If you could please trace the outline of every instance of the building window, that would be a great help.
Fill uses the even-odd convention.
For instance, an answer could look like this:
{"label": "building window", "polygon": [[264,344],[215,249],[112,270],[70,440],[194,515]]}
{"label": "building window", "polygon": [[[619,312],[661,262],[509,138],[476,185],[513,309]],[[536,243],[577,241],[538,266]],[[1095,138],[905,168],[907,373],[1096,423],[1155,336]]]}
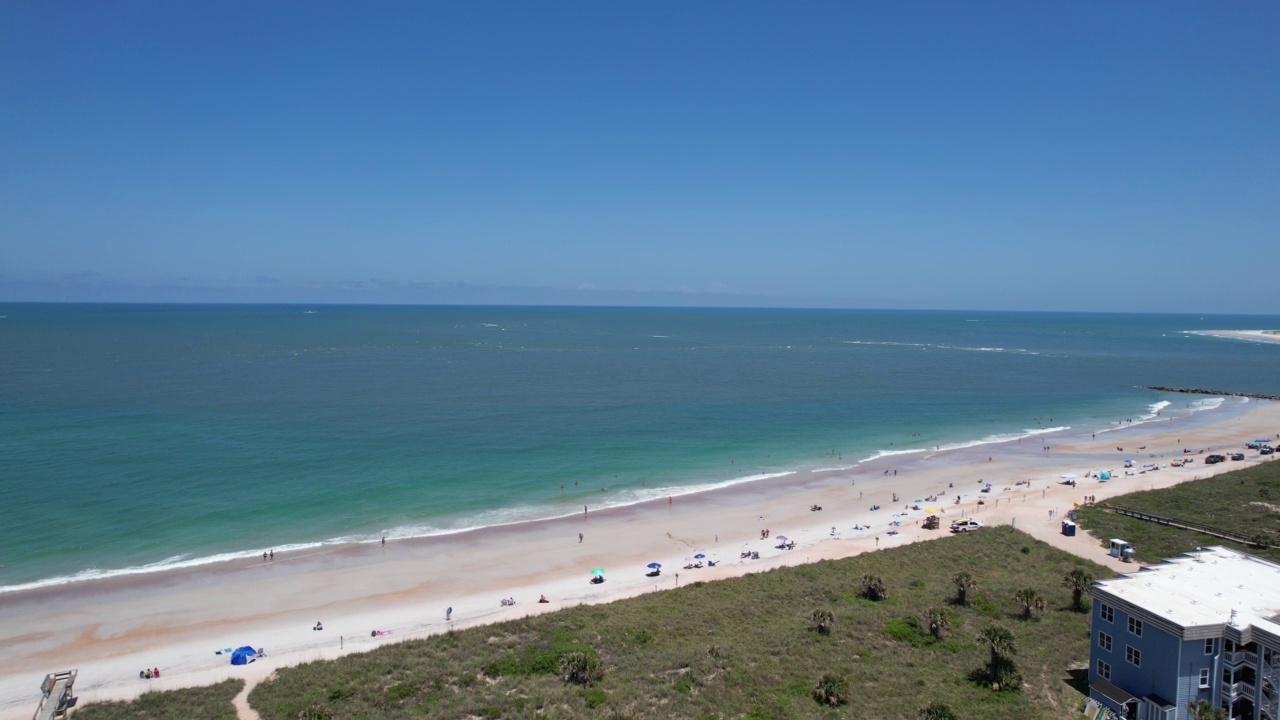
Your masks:
{"label": "building window", "polygon": [[1096,666],[1097,674],[1101,677],[1109,680],[1111,677],[1111,666],[1104,661],[1099,659]]}
{"label": "building window", "polygon": [[1114,616],[1113,608],[1104,603],[1100,603],[1100,618],[1108,622],[1113,622]]}
{"label": "building window", "polygon": [[1132,617],[1128,617],[1128,628],[1129,632],[1139,637],[1141,637],[1143,633],[1143,625],[1142,621]]}
{"label": "building window", "polygon": [[1104,632],[1098,632],[1098,646],[1107,651],[1112,651],[1112,639],[1110,635]]}
{"label": "building window", "polygon": [[1126,645],[1126,660],[1135,666],[1140,667],[1141,663],[1141,651],[1131,646]]}
{"label": "building window", "polygon": [[1212,655],[1214,652],[1214,640],[1211,638],[1205,640],[1204,654],[1208,655]]}
{"label": "building window", "polygon": [[1211,668],[1204,668],[1199,671],[1199,689],[1206,689],[1210,688],[1210,680]]}

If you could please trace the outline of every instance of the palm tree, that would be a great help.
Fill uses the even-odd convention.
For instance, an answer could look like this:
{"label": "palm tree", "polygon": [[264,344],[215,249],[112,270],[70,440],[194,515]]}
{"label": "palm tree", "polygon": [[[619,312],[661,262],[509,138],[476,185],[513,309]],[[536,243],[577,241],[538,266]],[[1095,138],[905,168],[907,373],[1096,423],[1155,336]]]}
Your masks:
{"label": "palm tree", "polygon": [[950,627],[949,622],[949,617],[944,610],[937,608],[930,608],[922,613],[921,618],[925,625],[936,640],[942,641],[942,632]]}
{"label": "palm tree", "polygon": [[952,709],[946,704],[938,702],[933,702],[919,709],[919,720],[959,720]]}
{"label": "palm tree", "polygon": [[988,680],[998,688],[998,683],[1004,680],[1007,684],[1016,678],[1016,670],[1011,659],[1017,652],[1014,636],[1009,630],[1000,625],[992,623],[986,626],[977,636],[977,641],[988,648],[990,655],[987,671]]}
{"label": "palm tree", "polygon": [[887,598],[887,591],[883,579],[878,576],[867,574],[862,577],[861,581],[863,586],[863,596],[872,601],[879,601]]}
{"label": "palm tree", "polygon": [[967,571],[961,571],[952,576],[952,582],[957,586],[957,592],[956,603],[960,605],[967,605],[967,594],[968,590],[975,589],[977,585],[976,579]]}
{"label": "palm tree", "polygon": [[1191,717],[1195,720],[1228,720],[1229,716],[1224,709],[1215,706],[1210,702],[1206,700],[1198,700],[1190,703],[1188,707]]}
{"label": "palm tree", "polygon": [[1094,580],[1093,576],[1081,568],[1075,568],[1066,574],[1060,583],[1067,588],[1071,589],[1073,598],[1073,607],[1076,611],[1081,612],[1085,610],[1082,600],[1083,593],[1093,584]]}
{"label": "palm tree", "polygon": [[849,698],[849,688],[847,680],[841,677],[830,674],[824,674],[817,682],[812,692],[814,699],[821,704],[834,707],[846,703]]}
{"label": "palm tree", "polygon": [[825,635],[830,634],[834,621],[834,616],[833,612],[827,609],[816,609],[811,612],[810,618],[812,625],[812,629],[821,634]]}
{"label": "palm tree", "polygon": [[595,651],[589,652],[572,652],[565,655],[560,658],[559,666],[560,674],[563,680],[580,684],[588,684],[602,678],[604,674],[604,666]]}
{"label": "palm tree", "polygon": [[1013,596],[1013,600],[1022,608],[1022,616],[1024,620],[1031,618],[1033,610],[1038,611],[1043,611],[1046,606],[1046,600],[1033,589],[1026,588],[1017,591]]}

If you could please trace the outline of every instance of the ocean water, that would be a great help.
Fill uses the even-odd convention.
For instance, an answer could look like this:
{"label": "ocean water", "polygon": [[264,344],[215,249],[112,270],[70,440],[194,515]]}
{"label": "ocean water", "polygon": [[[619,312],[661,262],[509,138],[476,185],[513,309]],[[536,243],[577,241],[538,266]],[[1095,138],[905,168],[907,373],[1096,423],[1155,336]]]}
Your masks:
{"label": "ocean water", "polygon": [[1280,317],[801,310],[461,307],[80,305],[0,305],[0,591],[113,574],[145,572],[321,543],[366,542],[567,514],[803,469],[850,465],[888,452],[1013,438],[1055,428],[1072,435],[1105,429],[1121,419],[1190,412],[1217,404],[1200,397],[1144,391],[1143,385],[1192,386],[1280,394],[1280,346],[1199,336],[1197,330],[1280,328]]}

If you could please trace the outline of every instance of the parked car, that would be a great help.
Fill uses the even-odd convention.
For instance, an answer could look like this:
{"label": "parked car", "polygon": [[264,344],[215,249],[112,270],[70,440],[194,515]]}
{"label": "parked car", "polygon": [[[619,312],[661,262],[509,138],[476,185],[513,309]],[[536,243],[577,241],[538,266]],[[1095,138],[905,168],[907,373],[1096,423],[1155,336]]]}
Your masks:
{"label": "parked car", "polygon": [[1264,446],[1258,450],[1261,455],[1269,455],[1274,453],[1276,451],[1270,446]]}
{"label": "parked car", "polygon": [[1243,453],[1235,453],[1230,456],[1231,461],[1242,461],[1245,457]]}
{"label": "parked car", "polygon": [[967,532],[979,529],[983,526],[981,522],[973,519],[954,521],[950,527],[951,532]]}
{"label": "parked car", "polygon": [[1207,456],[1206,455],[1204,462],[1207,464],[1214,464],[1226,461],[1226,457],[1222,455],[1216,454],[1212,454]]}

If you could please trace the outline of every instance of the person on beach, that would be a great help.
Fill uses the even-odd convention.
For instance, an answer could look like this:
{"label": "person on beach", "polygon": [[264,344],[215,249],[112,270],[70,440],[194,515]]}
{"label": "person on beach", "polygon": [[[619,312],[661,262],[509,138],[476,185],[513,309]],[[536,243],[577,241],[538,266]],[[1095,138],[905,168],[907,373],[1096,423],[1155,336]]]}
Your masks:
{"label": "person on beach", "polygon": [[158,667],[153,669],[152,674],[153,674],[153,678],[157,678],[156,679],[160,678],[160,671]]}
{"label": "person on beach", "polygon": [[313,631],[322,631],[323,627],[322,622],[318,620],[313,628]]}
{"label": "person on beach", "polygon": [[549,601],[545,595],[540,595],[539,603],[549,603]]}
{"label": "person on beach", "polygon": [[452,611],[452,607],[451,606],[446,609],[446,620],[451,620]]}
{"label": "person on beach", "polygon": [[578,535],[579,542],[580,544],[583,542],[584,538],[584,534],[580,532]]}
{"label": "person on beach", "polygon": [[272,561],[274,558],[274,551],[272,548],[269,552],[269,557]]}
{"label": "person on beach", "polygon": [[267,561],[268,559],[268,551],[264,551],[262,557],[263,561]]}

